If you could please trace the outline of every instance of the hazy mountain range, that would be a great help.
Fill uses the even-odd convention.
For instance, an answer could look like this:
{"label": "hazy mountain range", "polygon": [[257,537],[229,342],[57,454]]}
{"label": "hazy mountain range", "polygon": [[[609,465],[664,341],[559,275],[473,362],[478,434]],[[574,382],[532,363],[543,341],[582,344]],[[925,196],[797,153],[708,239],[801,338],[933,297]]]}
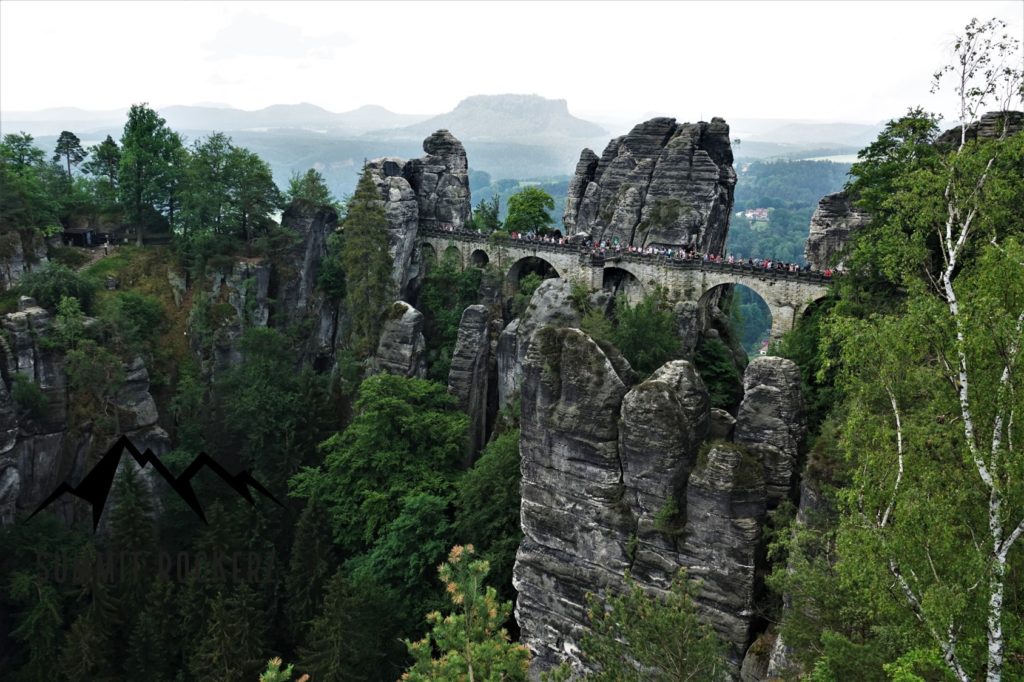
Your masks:
{"label": "hazy mountain range", "polygon": [[[277,182],[283,186],[291,174],[315,167],[323,173],[337,194],[350,193],[364,159],[390,155],[405,157],[420,156],[422,139],[439,128],[447,128],[465,144],[472,169],[489,173],[493,179],[570,176],[583,146],[601,152],[611,137],[626,133],[634,124],[658,114],[645,115],[633,121],[602,119],[600,124],[571,115],[566,101],[531,95],[503,95],[479,95],[466,98],[451,111],[437,115],[396,113],[371,104],[339,114],[308,103],[275,105],[252,112],[219,105],[169,106],[158,110],[169,126],[193,141],[215,131],[228,133],[238,145],[247,147],[269,162]],[[733,137],[742,140],[736,151],[738,158],[795,158],[853,153],[875,138],[882,125],[796,120],[741,118],[729,119]],[[66,107],[30,112],[0,111],[0,134],[23,131],[33,135],[41,148],[51,151],[61,130],[74,131],[86,145],[96,143],[109,134],[119,139],[128,110],[91,111]]]}

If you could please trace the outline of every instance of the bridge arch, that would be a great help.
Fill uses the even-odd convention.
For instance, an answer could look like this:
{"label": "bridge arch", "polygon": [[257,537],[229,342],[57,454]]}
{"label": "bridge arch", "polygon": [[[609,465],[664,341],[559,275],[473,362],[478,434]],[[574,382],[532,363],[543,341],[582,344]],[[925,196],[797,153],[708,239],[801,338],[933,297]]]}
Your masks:
{"label": "bridge arch", "polygon": [[462,270],[464,268],[463,257],[462,253],[458,246],[454,244],[450,244],[445,250],[442,257],[444,262],[451,262],[455,264],[458,270]]}
{"label": "bridge arch", "polygon": [[614,296],[625,295],[627,300],[631,305],[635,305],[642,300],[647,291],[638,276],[622,265],[613,265],[604,268],[602,274],[602,288],[611,291]]}
{"label": "bridge arch", "polygon": [[[719,306],[728,316],[732,325],[740,324],[738,328],[732,327],[735,337],[748,355],[754,355],[762,351],[769,341],[775,338],[773,332],[775,316],[772,307],[763,295],[745,283],[735,282],[714,285],[705,291],[699,299],[698,305],[702,322],[706,320],[712,305]],[[722,306],[722,297],[729,293],[732,297],[727,306]]]}
{"label": "bridge arch", "polygon": [[476,248],[478,249],[473,250],[470,256],[470,265],[477,268],[484,268],[489,264],[490,258],[486,252],[482,249]]}
{"label": "bridge arch", "polygon": [[537,256],[528,256],[517,259],[510,267],[505,278],[506,295],[512,295],[518,292],[521,280],[529,274],[535,273],[546,279],[561,277],[554,265],[544,258]]}
{"label": "bridge arch", "polygon": [[438,259],[437,252],[432,244],[428,242],[422,242],[420,245],[420,254],[426,270],[428,270],[438,265]]}

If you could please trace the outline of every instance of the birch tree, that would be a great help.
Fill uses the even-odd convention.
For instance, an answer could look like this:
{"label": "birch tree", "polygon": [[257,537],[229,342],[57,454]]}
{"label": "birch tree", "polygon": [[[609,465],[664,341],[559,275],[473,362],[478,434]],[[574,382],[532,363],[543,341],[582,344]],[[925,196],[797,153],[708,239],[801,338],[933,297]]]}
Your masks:
{"label": "birch tree", "polygon": [[[1024,460],[1019,452],[1024,398],[1019,374],[1024,313],[1024,250],[1020,208],[1024,198],[1024,133],[1010,134],[1008,109],[1021,101],[1020,45],[997,19],[982,24],[974,20],[954,42],[952,63],[935,74],[935,89],[951,80],[959,103],[957,134],[940,137],[935,163],[907,165],[899,175],[885,204],[886,220],[873,228],[900,235],[892,258],[903,298],[894,311],[862,319],[833,317],[830,332],[842,348],[842,379],[848,391],[841,442],[854,482],[843,494],[844,517],[837,535],[838,575],[861,588],[862,607],[870,612],[871,637],[898,657],[884,668],[891,678],[921,679],[908,671],[939,668],[961,682],[982,678],[994,682],[1003,680],[1008,632],[1015,647],[1022,648],[1020,607],[1006,609],[1008,579],[1021,569],[1020,552],[1014,548],[1024,531]],[[1003,114],[986,118],[986,135],[975,134],[982,112],[994,109]],[[1024,652],[1017,650],[1013,674],[1021,673]]]}

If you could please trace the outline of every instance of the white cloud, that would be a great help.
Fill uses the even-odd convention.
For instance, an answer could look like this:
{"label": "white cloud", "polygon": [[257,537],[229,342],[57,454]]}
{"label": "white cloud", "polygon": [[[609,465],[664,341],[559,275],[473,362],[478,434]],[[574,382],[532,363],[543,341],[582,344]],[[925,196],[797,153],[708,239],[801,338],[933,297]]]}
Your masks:
{"label": "white cloud", "polygon": [[352,44],[352,38],[345,33],[335,32],[323,35],[309,34],[299,27],[275,20],[264,14],[245,12],[232,16],[230,23],[219,29],[212,39],[202,45],[213,58],[228,58],[261,57],[294,59],[308,57],[328,59],[333,57],[335,49]]}

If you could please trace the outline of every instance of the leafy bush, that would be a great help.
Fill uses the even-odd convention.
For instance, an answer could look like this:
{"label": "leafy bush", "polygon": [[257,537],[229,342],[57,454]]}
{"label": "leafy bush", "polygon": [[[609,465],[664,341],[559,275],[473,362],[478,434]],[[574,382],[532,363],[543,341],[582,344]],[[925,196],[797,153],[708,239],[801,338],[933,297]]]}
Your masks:
{"label": "leafy bush", "polygon": [[49,259],[70,268],[77,268],[82,266],[88,261],[88,257],[80,251],[70,247],[59,246],[57,247],[52,247],[49,253]]}
{"label": "leafy bush", "polygon": [[162,305],[156,298],[131,291],[125,291],[104,302],[101,312],[101,318],[111,327],[113,332],[130,352],[138,352],[147,348],[162,331],[166,323],[166,319]]}
{"label": "leafy bush", "polygon": [[98,287],[95,282],[74,272],[69,268],[58,263],[50,263],[47,267],[28,273],[23,277],[19,286],[22,293],[35,299],[39,305],[54,310],[64,296],[78,298],[84,312],[92,311],[92,304]]}
{"label": "leafy bush", "polygon": [[462,272],[450,259],[442,258],[441,263],[427,273],[419,298],[419,307],[425,318],[424,333],[427,343],[428,378],[446,383],[462,314],[467,306],[477,303],[479,299],[478,293],[484,273],[478,268],[468,268]]}
{"label": "leafy bush", "polygon": [[727,409],[737,404],[742,398],[742,379],[729,349],[719,338],[705,338],[698,346],[693,360],[708,390],[711,406]]}
{"label": "leafy bush", "polygon": [[39,418],[46,414],[49,403],[47,397],[39,386],[23,375],[17,373],[13,379],[13,383],[11,391],[14,402],[20,408],[33,418]]}

